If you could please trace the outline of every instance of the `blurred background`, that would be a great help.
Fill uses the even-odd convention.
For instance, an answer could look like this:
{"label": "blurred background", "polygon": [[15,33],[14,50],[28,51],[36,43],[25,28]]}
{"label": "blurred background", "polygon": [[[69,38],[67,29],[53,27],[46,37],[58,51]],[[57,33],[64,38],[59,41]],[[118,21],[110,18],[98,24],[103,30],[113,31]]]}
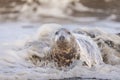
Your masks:
{"label": "blurred background", "polygon": [[16,21],[21,22],[27,21],[28,22],[41,22],[39,23],[50,22],[67,23],[76,23],[87,22],[101,21],[109,21],[120,22],[120,0],[0,0],[0,22],[12,22]]}

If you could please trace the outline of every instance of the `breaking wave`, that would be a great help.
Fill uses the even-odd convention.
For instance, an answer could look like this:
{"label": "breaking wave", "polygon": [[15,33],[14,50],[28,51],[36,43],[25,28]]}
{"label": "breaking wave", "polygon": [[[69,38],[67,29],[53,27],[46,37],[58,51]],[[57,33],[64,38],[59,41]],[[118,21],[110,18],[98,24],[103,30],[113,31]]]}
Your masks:
{"label": "breaking wave", "polygon": [[2,20],[9,20],[9,19],[13,20],[30,21],[35,21],[48,22],[59,21],[59,20],[63,22],[67,20],[68,21],[78,22],[85,21],[95,21],[97,19],[115,20],[119,21],[119,13],[120,15],[119,8],[119,1],[113,0],[100,0],[102,1],[96,0],[97,1],[93,0],[92,1],[86,0],[50,0],[52,1],[46,0],[14,0],[12,1],[6,0],[6,3],[5,1],[1,1],[1,4],[5,4],[0,7],[1,8],[0,12],[3,17],[2,16]]}

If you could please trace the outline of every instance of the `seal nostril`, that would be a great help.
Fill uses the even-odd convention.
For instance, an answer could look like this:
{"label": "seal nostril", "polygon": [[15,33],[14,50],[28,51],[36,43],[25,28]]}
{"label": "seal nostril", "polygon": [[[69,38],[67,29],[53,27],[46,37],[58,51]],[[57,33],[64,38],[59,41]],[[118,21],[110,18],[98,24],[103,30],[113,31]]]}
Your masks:
{"label": "seal nostril", "polygon": [[64,40],[66,38],[64,36],[60,36],[59,39],[60,40]]}

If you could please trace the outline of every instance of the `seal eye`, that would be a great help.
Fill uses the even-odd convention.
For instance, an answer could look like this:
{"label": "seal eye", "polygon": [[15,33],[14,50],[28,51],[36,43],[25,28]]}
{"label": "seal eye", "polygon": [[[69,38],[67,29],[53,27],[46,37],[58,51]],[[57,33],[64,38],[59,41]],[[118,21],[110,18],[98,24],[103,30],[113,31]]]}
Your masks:
{"label": "seal eye", "polygon": [[55,35],[58,35],[58,32],[56,32]]}
{"label": "seal eye", "polygon": [[66,33],[70,34],[72,33],[68,32]]}

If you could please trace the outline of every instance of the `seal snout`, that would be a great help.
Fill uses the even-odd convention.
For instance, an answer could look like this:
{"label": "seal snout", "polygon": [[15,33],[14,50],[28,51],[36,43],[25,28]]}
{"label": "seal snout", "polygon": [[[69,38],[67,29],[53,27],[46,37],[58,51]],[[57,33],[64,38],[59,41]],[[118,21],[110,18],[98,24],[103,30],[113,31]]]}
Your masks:
{"label": "seal snout", "polygon": [[60,41],[64,41],[65,39],[65,38],[62,34],[59,38]]}

